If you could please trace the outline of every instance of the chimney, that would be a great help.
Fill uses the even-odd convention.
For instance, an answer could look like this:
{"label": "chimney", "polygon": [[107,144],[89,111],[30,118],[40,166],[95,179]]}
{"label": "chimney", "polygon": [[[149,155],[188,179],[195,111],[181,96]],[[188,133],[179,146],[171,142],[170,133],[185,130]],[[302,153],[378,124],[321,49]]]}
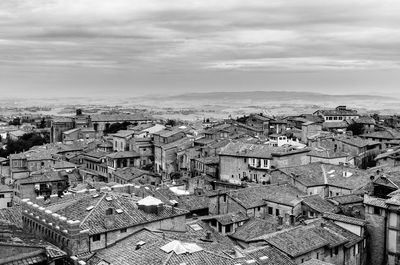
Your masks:
{"label": "chimney", "polygon": [[292,213],[289,217],[289,225],[293,226],[295,223],[295,217]]}
{"label": "chimney", "polygon": [[205,236],[206,240],[212,241],[210,240],[212,240],[211,237],[211,232],[210,231],[206,231],[206,238]]}
{"label": "chimney", "polygon": [[283,224],[283,218],[280,214],[278,217],[278,226],[282,226]]}

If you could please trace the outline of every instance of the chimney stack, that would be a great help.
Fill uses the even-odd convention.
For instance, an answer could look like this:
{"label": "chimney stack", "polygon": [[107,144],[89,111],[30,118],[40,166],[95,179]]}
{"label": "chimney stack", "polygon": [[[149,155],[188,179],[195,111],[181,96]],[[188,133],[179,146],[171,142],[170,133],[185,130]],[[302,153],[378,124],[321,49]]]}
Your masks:
{"label": "chimney stack", "polygon": [[283,216],[279,215],[278,218],[278,226],[282,226],[283,224]]}
{"label": "chimney stack", "polygon": [[212,241],[210,240],[212,240],[211,237],[211,232],[210,231],[206,231],[206,240]]}
{"label": "chimney stack", "polygon": [[289,225],[293,226],[295,222],[295,217],[292,213],[289,217]]}

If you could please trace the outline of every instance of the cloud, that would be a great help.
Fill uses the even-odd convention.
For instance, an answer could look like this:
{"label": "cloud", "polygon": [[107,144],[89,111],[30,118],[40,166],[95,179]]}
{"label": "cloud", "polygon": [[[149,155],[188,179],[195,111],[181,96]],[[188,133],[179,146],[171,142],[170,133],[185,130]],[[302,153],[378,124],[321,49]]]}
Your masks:
{"label": "cloud", "polygon": [[145,73],[156,78],[158,74],[185,74],[212,71],[260,71],[271,72],[367,70],[399,69],[400,21],[400,2],[396,0],[333,1],[305,0],[291,2],[282,0],[256,0],[250,1],[228,0],[217,1],[213,0],[149,0],[145,1],[133,0],[0,0],[0,73],[14,77],[16,68],[20,73],[20,79],[29,79],[22,73],[40,71],[60,75],[77,67],[88,73],[100,69],[118,71],[122,73]]}

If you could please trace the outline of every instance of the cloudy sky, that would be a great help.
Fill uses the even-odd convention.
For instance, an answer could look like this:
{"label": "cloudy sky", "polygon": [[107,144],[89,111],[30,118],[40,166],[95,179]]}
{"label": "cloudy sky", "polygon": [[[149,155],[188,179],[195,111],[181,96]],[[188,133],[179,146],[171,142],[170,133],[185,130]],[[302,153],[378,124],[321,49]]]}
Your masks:
{"label": "cloudy sky", "polygon": [[311,0],[285,1],[267,0],[168,0],[0,0],[0,90],[3,96],[49,96],[134,95],[207,91],[288,90],[302,90],[332,93],[394,93],[400,84],[400,0],[337,0],[333,1]]}

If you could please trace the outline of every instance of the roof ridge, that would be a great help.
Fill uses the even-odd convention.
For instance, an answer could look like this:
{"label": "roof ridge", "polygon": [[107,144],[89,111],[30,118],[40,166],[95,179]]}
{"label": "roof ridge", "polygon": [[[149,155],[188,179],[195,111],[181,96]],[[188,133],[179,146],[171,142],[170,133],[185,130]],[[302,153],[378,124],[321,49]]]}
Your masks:
{"label": "roof ridge", "polygon": [[89,215],[85,215],[87,216],[81,221],[80,225],[81,225],[86,221],[93,211],[93,209],[95,209],[99,204],[107,195],[107,193],[105,193],[98,201],[94,206],[92,210],[87,214]]}

